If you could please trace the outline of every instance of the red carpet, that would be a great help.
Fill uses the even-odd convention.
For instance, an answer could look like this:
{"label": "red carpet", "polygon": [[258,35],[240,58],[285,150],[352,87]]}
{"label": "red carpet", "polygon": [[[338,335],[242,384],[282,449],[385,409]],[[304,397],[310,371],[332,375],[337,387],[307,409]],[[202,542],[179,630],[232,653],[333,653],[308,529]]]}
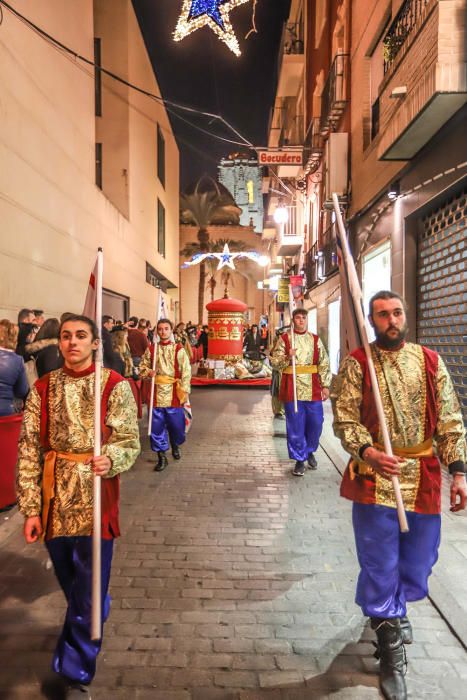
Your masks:
{"label": "red carpet", "polygon": [[220,385],[231,386],[252,387],[256,387],[260,386],[269,387],[271,383],[271,378],[245,379],[244,380],[238,379],[227,380],[217,379],[210,379],[202,377],[192,377],[191,382],[191,386],[201,386]]}

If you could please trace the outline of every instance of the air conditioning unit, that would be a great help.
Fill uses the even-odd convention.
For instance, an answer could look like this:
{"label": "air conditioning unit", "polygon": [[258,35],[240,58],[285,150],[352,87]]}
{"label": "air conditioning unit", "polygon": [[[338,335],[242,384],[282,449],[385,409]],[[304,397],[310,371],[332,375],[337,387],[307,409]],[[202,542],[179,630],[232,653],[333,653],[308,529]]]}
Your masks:
{"label": "air conditioning unit", "polygon": [[336,193],[340,199],[345,201],[347,196],[348,180],[348,145],[349,137],[348,133],[338,132],[331,132],[325,146],[325,199],[324,206],[327,208],[332,207],[332,194]]}

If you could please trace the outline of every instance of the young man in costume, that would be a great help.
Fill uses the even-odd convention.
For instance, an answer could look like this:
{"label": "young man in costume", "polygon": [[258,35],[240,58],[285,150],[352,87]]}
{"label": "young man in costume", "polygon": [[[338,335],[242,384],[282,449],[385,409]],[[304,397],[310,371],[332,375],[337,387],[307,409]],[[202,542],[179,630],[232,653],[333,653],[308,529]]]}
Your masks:
{"label": "young man in costume", "polygon": [[32,389],[27,400],[19,446],[17,491],[20,512],[25,516],[24,531],[26,542],[31,543],[44,538],[58,580],[68,602],[65,622],[53,658],[53,670],[62,676],[68,685],[68,698],[90,698],[88,687],[94,676],[101,642],[90,639],[92,574],[93,473],[102,477],[102,607],[104,620],[108,617],[110,601],[107,591],[109,582],[114,538],[119,536],[118,510],[119,492],[119,474],[129,469],[137,458],[140,448],[135,402],[128,382],[112,370],[102,369],[101,390],[102,455],[94,458],[94,374],[93,354],[99,345],[98,330],[92,319],[72,314],[61,324],[59,344],[65,366],[41,377]]}
{"label": "young man in costume", "polygon": [[[159,341],[155,346],[151,346],[144,354],[140,366],[140,374],[142,378],[155,376],[154,405],[152,415],[151,432],[150,441],[152,450],[158,454],[158,461],[155,467],[155,471],[163,471],[168,465],[166,453],[169,448],[169,440],[172,450],[172,454],[175,460],[179,460],[181,456],[179,446],[185,442],[185,415],[183,406],[187,402],[191,386],[191,369],[189,359],[183,345],[171,340],[173,325],[169,319],[160,319],[157,324],[157,333]],[[152,369],[154,354],[154,347],[157,349],[155,371]]]}
{"label": "young man in costume", "polygon": [[[465,477],[466,442],[463,423],[459,405],[450,377],[442,359],[437,353],[420,345],[406,342],[407,329],[405,305],[400,296],[392,292],[381,291],[370,300],[369,319],[377,337],[371,349],[394,455],[385,454],[369,376],[368,364],[363,348],[356,349],[343,361],[333,393],[334,430],[352,459],[345,472],[340,494],[353,501],[353,523],[360,570],[355,601],[369,618],[377,636],[380,662],[380,684],[384,697],[394,700],[406,700],[405,674],[405,644],[412,643],[412,630],[407,615],[407,602],[423,599],[428,593],[427,581],[437,557],[440,538],[441,476],[440,460],[452,475],[451,510],[456,511],[465,508],[467,493]],[[391,478],[393,474],[399,478],[409,527],[409,533],[400,533]]]}
{"label": "young man in costume", "polygon": [[[314,454],[318,447],[324,418],[322,402],[328,398],[331,379],[329,360],[325,349],[318,336],[307,331],[307,311],[303,309],[294,309],[292,316],[294,330],[295,348],[292,348],[291,330],[279,338],[271,358],[271,364],[273,368],[282,372],[279,400],[283,402],[285,411],[289,458],[296,460],[293,472],[295,476],[304,476],[307,464],[309,469],[317,469],[317,463]],[[292,356],[296,358],[296,380],[298,413],[294,409]]]}

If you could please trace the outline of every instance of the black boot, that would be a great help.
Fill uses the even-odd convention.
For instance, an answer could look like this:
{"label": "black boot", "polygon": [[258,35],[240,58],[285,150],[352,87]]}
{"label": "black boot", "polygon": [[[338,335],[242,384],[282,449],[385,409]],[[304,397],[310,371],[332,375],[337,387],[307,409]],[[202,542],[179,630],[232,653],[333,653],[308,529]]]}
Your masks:
{"label": "black boot", "polygon": [[403,644],[413,644],[413,633],[411,624],[407,616],[400,618],[400,624]]}
{"label": "black boot", "polygon": [[164,470],[168,465],[168,461],[166,455],[164,451],[160,451],[159,453],[158,451],[158,462],[154,468],[154,471],[158,471],[159,472]]}
{"label": "black boot", "polygon": [[371,626],[376,632],[378,643],[378,652],[380,660],[380,688],[383,695],[386,700],[407,700],[407,691],[404,677],[406,669],[406,658],[399,618],[389,619],[371,618]]}
{"label": "black boot", "polygon": [[172,444],[172,455],[175,460],[180,460],[181,458],[181,454],[179,446],[175,444]]}
{"label": "black boot", "polygon": [[315,457],[313,453],[310,453],[308,456],[307,462],[308,464],[308,468],[312,470],[316,470],[318,465]]}

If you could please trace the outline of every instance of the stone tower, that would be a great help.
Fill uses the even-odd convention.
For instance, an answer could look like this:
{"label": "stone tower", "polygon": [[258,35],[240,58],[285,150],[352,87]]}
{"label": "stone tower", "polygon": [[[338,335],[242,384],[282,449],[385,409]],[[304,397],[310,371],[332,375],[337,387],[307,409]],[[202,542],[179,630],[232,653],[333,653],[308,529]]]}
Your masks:
{"label": "stone tower", "polygon": [[240,222],[242,226],[252,225],[255,232],[262,233],[263,229],[263,204],[261,168],[258,164],[257,159],[243,153],[233,153],[228,158],[222,159],[219,168],[219,180],[231,193],[236,203],[242,210]]}

